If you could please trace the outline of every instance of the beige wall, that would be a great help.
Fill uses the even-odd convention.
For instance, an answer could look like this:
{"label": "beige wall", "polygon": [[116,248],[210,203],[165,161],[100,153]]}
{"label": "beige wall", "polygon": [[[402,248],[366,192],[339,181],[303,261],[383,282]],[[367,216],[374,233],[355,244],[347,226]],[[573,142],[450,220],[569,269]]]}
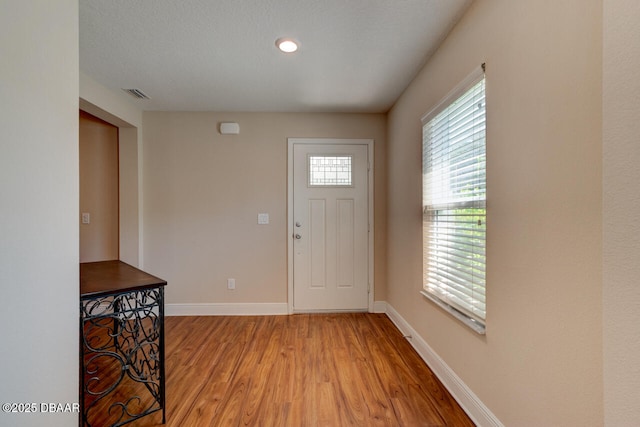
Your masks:
{"label": "beige wall", "polygon": [[[0,9],[0,126],[2,133],[0,140],[0,299],[2,306],[0,313],[0,403],[48,402],[73,403],[78,401],[78,174],[78,0],[16,0],[2,2]],[[0,412],[0,426],[77,426],[77,413],[33,414]]]}
{"label": "beige wall", "polygon": [[119,128],[119,259],[135,266],[142,266],[141,225],[140,227],[141,205],[140,189],[141,185],[140,154],[142,142],[139,140],[141,133],[139,128],[127,126]]}
{"label": "beige wall", "polygon": [[604,346],[604,391],[605,425],[610,426],[640,426],[640,404],[638,400],[640,385],[640,325],[638,318],[640,303],[640,288],[638,282],[640,275],[640,224],[638,220],[640,209],[640,146],[638,138],[640,134],[640,83],[637,76],[640,65],[640,3],[636,0],[604,0],[603,79],[603,323]]}
{"label": "beige wall", "polygon": [[[179,113],[144,112],[144,254],[146,270],[169,281],[166,303],[287,303],[287,137],[318,137],[371,138],[375,140],[375,300],[385,300],[385,170],[384,163],[386,126],[385,115],[365,114]],[[240,135],[219,135],[218,124],[222,121],[234,121],[240,124]],[[270,225],[257,225],[257,213],[270,214]],[[226,278],[236,278],[236,291],[227,291]]]}
{"label": "beige wall", "polygon": [[118,190],[119,181],[118,174],[118,128],[103,121],[87,113],[81,111],[79,125],[79,164],[80,196],[79,217],[86,212],[91,216],[88,224],[80,221],[80,262],[90,262],[119,259],[119,232],[118,219],[119,215]]}
{"label": "beige wall", "polygon": [[[506,426],[594,426],[603,424],[602,383],[601,248],[602,219],[601,208],[601,137],[602,1],[596,0],[531,1],[494,0],[476,1],[389,114],[388,159],[388,301]],[[479,336],[419,295],[422,269],[421,226],[421,117],[473,69],[485,61],[487,65],[487,159],[488,168],[487,314],[487,336]]]}

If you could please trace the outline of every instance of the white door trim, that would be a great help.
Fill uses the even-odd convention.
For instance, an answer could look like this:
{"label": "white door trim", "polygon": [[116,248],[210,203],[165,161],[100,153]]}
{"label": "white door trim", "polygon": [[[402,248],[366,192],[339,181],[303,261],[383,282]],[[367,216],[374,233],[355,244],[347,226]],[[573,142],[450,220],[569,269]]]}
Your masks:
{"label": "white door trim", "polygon": [[294,311],[293,300],[293,236],[294,232],[293,227],[293,148],[294,144],[330,144],[353,145],[366,145],[368,148],[368,169],[367,173],[368,179],[368,220],[369,224],[368,243],[368,312],[374,312],[374,199],[374,139],[345,139],[323,138],[288,138],[287,183],[287,254],[288,272],[287,276],[288,288],[288,313],[292,315]]}

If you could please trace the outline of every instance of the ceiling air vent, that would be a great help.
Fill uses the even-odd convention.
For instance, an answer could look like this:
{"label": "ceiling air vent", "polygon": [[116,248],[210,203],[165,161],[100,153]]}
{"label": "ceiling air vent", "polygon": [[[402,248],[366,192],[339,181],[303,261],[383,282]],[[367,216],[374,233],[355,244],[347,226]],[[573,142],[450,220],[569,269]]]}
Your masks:
{"label": "ceiling air vent", "polygon": [[121,89],[123,90],[132,96],[139,99],[150,99],[150,97],[148,96],[140,90],[138,89],[132,88],[134,89]]}

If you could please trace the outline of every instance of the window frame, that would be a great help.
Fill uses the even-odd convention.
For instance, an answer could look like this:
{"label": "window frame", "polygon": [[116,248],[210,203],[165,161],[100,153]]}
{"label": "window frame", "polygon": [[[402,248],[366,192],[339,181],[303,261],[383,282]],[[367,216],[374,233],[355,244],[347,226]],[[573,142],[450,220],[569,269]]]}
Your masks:
{"label": "window frame", "polygon": [[[423,286],[421,294],[479,334],[486,334],[486,281],[484,275],[486,263],[486,120],[486,93],[485,64],[482,64],[464,79],[427,113],[421,119],[422,124],[423,186]],[[433,194],[428,192],[426,181],[432,179],[432,175],[427,178],[427,164],[434,146],[429,146],[425,140],[427,136],[425,131],[429,125],[451,106],[461,99],[480,82],[484,83],[482,95],[484,99],[482,123],[482,144],[471,142],[467,145],[480,145],[482,149],[481,156],[484,160],[477,163],[482,163],[483,172],[482,189],[468,200],[461,201],[452,195],[454,191],[450,181],[445,186],[445,193],[450,193],[447,199],[441,199],[435,204]],[[483,213],[482,226],[478,228],[478,234],[473,234],[473,240],[481,232],[483,236],[481,249],[482,265],[482,279],[473,278],[468,284],[461,285],[461,289],[466,290],[472,294],[468,296],[470,303],[458,303],[452,293],[447,290],[452,288],[443,282],[437,285],[438,278],[448,274],[437,271],[431,267],[443,267],[443,263],[437,259],[445,257],[440,249],[429,250],[435,236],[445,235],[444,240],[436,238],[435,242],[448,242],[457,231],[433,232],[434,227],[438,230],[438,220],[433,221],[433,212],[451,212],[460,209],[473,209]],[[474,280],[482,281],[482,295],[476,295],[475,291],[479,285]],[[456,268],[451,268],[455,273],[464,274],[459,264]],[[454,214],[456,223],[463,214],[459,212]],[[449,152],[449,136],[446,137],[447,152]],[[476,306],[482,307],[482,310],[474,310]],[[457,248],[453,250],[459,255],[460,250]],[[467,259],[466,263],[476,263]],[[426,204],[429,200],[434,204]]]}

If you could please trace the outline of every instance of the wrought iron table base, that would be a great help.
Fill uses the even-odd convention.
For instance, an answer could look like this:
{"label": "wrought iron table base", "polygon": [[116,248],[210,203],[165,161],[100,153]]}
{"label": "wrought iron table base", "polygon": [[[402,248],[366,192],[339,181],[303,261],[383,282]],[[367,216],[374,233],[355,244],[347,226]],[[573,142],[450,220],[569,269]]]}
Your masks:
{"label": "wrought iron table base", "polygon": [[120,426],[155,412],[162,411],[162,424],[166,421],[165,407],[164,364],[164,283],[159,286],[86,295],[80,297],[80,359],[82,372],[80,374],[81,426]]}

